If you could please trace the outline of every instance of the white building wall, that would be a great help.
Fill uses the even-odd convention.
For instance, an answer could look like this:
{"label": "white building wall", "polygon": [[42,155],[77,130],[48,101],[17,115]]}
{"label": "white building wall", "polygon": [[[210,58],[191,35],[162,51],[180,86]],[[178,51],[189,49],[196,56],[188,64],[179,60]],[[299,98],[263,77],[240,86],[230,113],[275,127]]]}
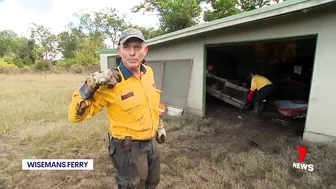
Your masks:
{"label": "white building wall", "polygon": [[108,69],[108,58],[107,57],[111,55],[109,54],[100,54],[100,69],[103,70]]}
{"label": "white building wall", "polygon": [[[316,54],[314,70],[310,97],[309,102],[308,116],[307,117],[304,138],[315,141],[328,142],[332,140],[336,141],[335,139],[336,135],[335,119],[336,97],[335,99],[336,89],[336,78],[335,74],[336,66],[336,10],[334,14],[324,15],[329,18],[327,22],[316,23],[316,27],[321,31],[318,37]],[[334,136],[334,137],[321,137],[321,135],[325,135]]]}
{"label": "white building wall", "polygon": [[191,74],[190,78],[191,80],[189,89],[188,94],[188,99],[187,104],[189,111],[193,111],[192,112],[202,116],[203,92],[202,84],[203,80],[202,73],[203,75],[203,45],[199,42],[192,42],[179,44],[178,46],[172,45],[168,46],[168,45],[162,48],[157,48],[153,49],[150,47],[148,54],[145,58],[147,60],[165,60],[188,59],[193,59],[193,65]]}
{"label": "white building wall", "polygon": [[336,93],[336,77],[334,76],[336,68],[336,8],[335,6],[316,12],[311,10],[305,11],[301,11],[292,15],[288,15],[277,19],[271,19],[261,22],[233,27],[219,31],[209,33],[205,35],[194,38],[185,39],[176,43],[164,44],[164,46],[160,45],[150,46],[150,50],[145,60],[164,60],[193,58],[193,65],[190,84],[188,102],[188,107],[198,114],[204,116],[203,92],[204,78],[204,51],[203,46],[207,44],[235,42],[260,40],[278,38],[294,37],[314,34],[318,34],[317,48],[315,62],[308,113],[305,133],[304,137],[309,140],[326,140],[326,136],[319,139],[317,134],[336,136],[336,128],[334,125],[334,110],[331,108],[336,107],[336,98],[334,97]]}

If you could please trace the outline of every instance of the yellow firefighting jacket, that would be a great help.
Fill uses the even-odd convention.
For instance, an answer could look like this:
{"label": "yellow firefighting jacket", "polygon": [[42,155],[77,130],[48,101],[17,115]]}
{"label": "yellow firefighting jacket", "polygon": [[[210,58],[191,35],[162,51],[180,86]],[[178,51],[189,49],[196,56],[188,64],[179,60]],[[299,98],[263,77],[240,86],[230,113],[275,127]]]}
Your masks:
{"label": "yellow firefighting jacket", "polygon": [[158,128],[160,122],[160,127],[163,127],[163,124],[159,117],[159,113],[160,95],[161,91],[155,87],[153,71],[149,66],[141,64],[141,77],[140,79],[134,76],[121,62],[118,67],[122,77],[122,81],[115,86],[114,88],[110,89],[106,86],[102,86],[94,93],[93,98],[84,101],[87,106],[84,113],[80,114],[77,112],[79,105],[83,100],[80,94],[80,89],[75,90],[72,96],[72,100],[69,107],[68,114],[68,119],[73,122],[80,122],[88,119],[100,112],[105,107],[107,108],[107,112],[110,123],[110,131],[113,137],[120,139],[124,139],[125,136],[130,136],[135,140],[146,140],[154,137]]}

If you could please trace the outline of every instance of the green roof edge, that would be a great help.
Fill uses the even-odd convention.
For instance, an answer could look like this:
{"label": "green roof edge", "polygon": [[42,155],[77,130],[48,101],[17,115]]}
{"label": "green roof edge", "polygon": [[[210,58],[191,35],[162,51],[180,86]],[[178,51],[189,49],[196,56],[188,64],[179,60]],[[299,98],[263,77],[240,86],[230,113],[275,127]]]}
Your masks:
{"label": "green roof edge", "polygon": [[[164,40],[166,38],[172,37],[198,30],[208,27],[221,24],[227,22],[239,19],[246,17],[248,17],[267,12],[294,5],[309,2],[313,2],[316,0],[287,0],[287,1],[276,4],[261,8],[237,14],[212,21],[200,24],[183,29],[152,38],[146,41],[150,46],[151,44],[152,43],[160,40]],[[324,2],[324,0],[320,0],[316,2]],[[327,0],[326,2],[328,3],[331,2]]]}
{"label": "green roof edge", "polygon": [[95,52],[98,54],[117,54],[117,50],[115,49],[100,49]]}
{"label": "green roof edge", "polygon": [[[241,13],[223,18],[208,22],[200,24],[183,29],[173,32],[158,36],[147,40],[147,44],[150,45],[158,41],[163,40],[163,41],[157,43],[163,43],[171,37],[177,36],[191,32],[203,29],[207,27],[215,26],[223,23],[228,22],[246,17],[248,17],[267,12],[291,6],[298,4],[310,2],[319,2],[316,4],[322,4],[327,3],[334,2],[334,0],[321,0],[317,1],[313,0],[287,0],[287,1],[276,4],[261,8]],[[96,53],[101,54],[117,54],[116,49],[101,49],[97,51],[96,52]],[[179,38],[183,38],[183,36],[181,37],[177,37]]]}

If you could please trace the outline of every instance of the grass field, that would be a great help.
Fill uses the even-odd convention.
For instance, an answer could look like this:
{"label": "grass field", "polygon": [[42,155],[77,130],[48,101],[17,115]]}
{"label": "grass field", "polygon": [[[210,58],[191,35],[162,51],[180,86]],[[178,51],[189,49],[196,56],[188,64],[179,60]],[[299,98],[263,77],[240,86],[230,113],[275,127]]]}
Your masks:
{"label": "grass field", "polygon": [[[0,188],[23,188],[27,189],[36,188],[40,189],[63,188],[71,189],[76,188],[116,188],[114,178],[115,173],[107,154],[107,134],[109,123],[104,110],[94,118],[82,123],[72,123],[67,120],[67,109],[74,89],[78,88],[86,76],[82,75],[0,75],[0,120]],[[300,188],[305,189],[336,188],[336,150],[332,147],[317,145],[309,145],[306,162],[314,164],[315,168],[313,172],[299,170],[292,168],[293,162],[297,162],[298,156],[296,149],[299,145],[299,139],[273,132],[247,127],[240,120],[227,122],[214,119],[203,119],[192,116],[177,118],[165,117],[167,136],[167,143],[160,146],[162,157],[162,179],[158,189],[200,189],[204,188],[213,189],[231,188],[236,189],[245,188],[252,189],[291,189]],[[77,159],[84,158],[94,159],[94,171],[21,171],[21,159],[31,158],[49,158],[64,159],[73,158]],[[248,144],[250,140],[258,141],[259,146],[255,147]]]}

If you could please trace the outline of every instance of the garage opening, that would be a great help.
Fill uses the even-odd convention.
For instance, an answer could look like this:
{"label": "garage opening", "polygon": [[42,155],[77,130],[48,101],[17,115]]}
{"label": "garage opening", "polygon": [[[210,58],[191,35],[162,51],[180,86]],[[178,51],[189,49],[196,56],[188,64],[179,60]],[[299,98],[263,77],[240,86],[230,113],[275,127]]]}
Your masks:
{"label": "garage opening", "polygon": [[[211,45],[206,47],[206,67],[207,71],[206,82],[206,116],[211,118],[215,116],[225,118],[229,115],[233,114],[237,117],[250,117],[259,105],[252,102],[248,104],[246,99],[251,86],[251,73],[263,76],[273,83],[273,89],[271,94],[262,102],[264,109],[261,114],[252,117],[256,118],[279,123],[282,128],[287,128],[294,129],[296,134],[302,136],[305,123],[305,118],[308,108],[308,103],[314,63],[317,36],[307,36],[303,37],[273,40],[248,42],[231,44]],[[266,127],[279,127],[275,124]]]}

